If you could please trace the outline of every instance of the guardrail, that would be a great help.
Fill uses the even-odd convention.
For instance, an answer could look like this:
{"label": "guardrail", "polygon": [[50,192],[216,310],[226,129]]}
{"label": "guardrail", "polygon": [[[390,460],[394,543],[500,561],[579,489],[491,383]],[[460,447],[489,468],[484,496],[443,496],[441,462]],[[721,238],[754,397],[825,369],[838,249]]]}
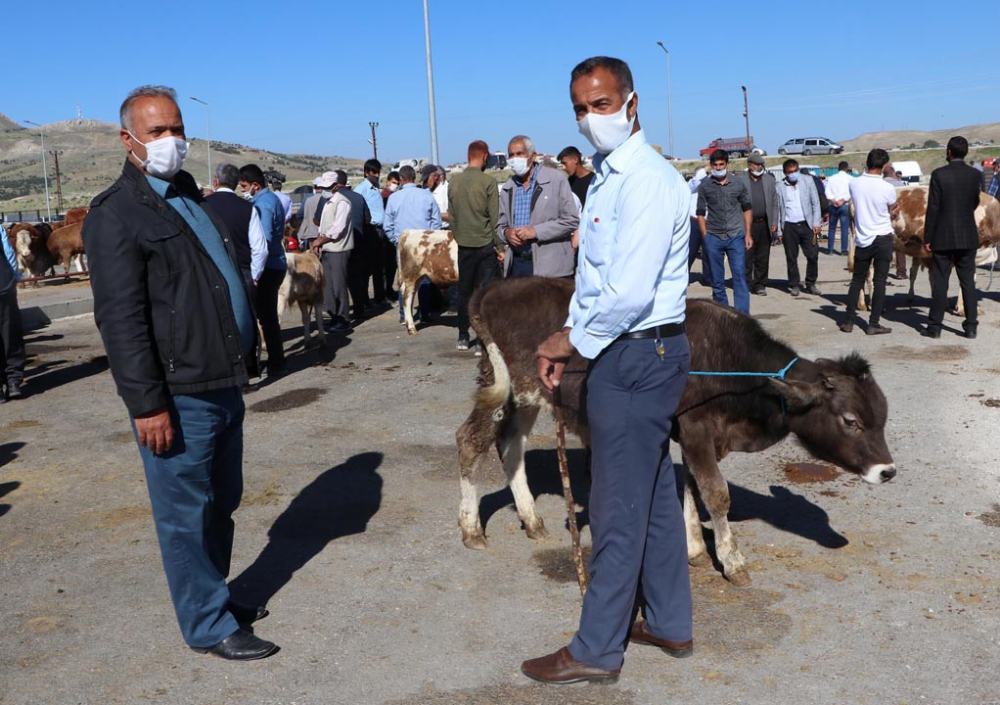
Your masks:
{"label": "guardrail", "polygon": [[19,280],[20,284],[58,279],[67,279],[77,276],[89,276],[89,270],[85,270],[78,272],[67,272],[60,274],[23,278]]}

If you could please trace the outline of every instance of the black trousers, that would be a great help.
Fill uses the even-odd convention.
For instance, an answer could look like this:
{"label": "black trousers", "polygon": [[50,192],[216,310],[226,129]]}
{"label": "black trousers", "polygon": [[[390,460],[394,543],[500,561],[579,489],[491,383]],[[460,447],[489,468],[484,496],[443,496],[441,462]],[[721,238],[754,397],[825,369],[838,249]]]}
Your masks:
{"label": "black trousers", "polygon": [[953,265],[958,276],[965,312],[963,328],[966,332],[977,332],[978,318],[975,285],[975,267],[976,249],[964,249],[962,250],[945,250],[933,252],[930,265],[932,296],[928,329],[932,331],[940,331],[947,303],[948,287],[952,267]]}
{"label": "black trousers", "polygon": [[[388,239],[383,230],[379,229],[379,253],[377,261],[375,277],[383,283],[381,289],[384,293],[386,300],[392,301],[396,299],[393,288],[397,265],[397,247]],[[380,290],[377,286],[376,292]]]}
{"label": "black trousers", "polygon": [[22,383],[26,361],[21,314],[18,306],[16,285],[12,284],[7,292],[0,294],[0,381]]}
{"label": "black trousers", "polygon": [[285,363],[280,324],[277,311],[278,292],[285,277],[285,270],[265,269],[260,276],[256,289],[256,311],[267,349],[268,356],[267,367],[269,371],[275,371],[284,367]]}
{"label": "black trousers", "polygon": [[798,261],[800,248],[806,259],[806,273],[805,282],[806,286],[815,286],[818,279],[818,255],[819,251],[813,231],[805,221],[793,223],[785,222],[782,232],[783,244],[785,250],[788,276],[788,287],[797,289],[801,283]]}
{"label": "black trousers", "polygon": [[[375,302],[380,304],[385,300],[387,290],[383,270],[383,243],[384,237],[380,228],[376,228],[374,233],[369,237],[370,249],[367,257],[369,275],[372,279],[373,295]],[[387,289],[391,292],[391,280]],[[393,262],[396,253],[393,251]]]}
{"label": "black trousers", "polygon": [[869,268],[874,262],[874,280],[869,322],[871,326],[879,325],[884,304],[886,284],[889,271],[893,261],[893,235],[877,236],[870,246],[862,247],[856,246],[854,270],[848,293],[847,312],[849,319],[855,315],[858,301],[866,280]]}
{"label": "black trousers", "polygon": [[765,220],[761,222],[752,222],[751,227],[751,235],[754,245],[746,254],[745,263],[746,280],[751,291],[766,288],[769,270],[769,261],[771,246],[771,233],[769,223]]}
{"label": "black trousers", "polygon": [[469,337],[469,315],[468,310],[469,302],[476,288],[499,276],[499,269],[496,251],[492,243],[479,247],[458,247],[458,254],[459,281],[458,286],[458,321],[459,337]]}

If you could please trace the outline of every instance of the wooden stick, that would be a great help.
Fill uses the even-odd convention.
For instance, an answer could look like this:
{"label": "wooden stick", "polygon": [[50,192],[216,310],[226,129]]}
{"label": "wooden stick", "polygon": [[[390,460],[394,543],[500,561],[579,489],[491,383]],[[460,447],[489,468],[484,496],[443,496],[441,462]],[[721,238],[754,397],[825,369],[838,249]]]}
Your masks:
{"label": "wooden stick", "polygon": [[581,596],[585,595],[587,587],[587,578],[583,562],[579,528],[577,523],[575,505],[571,488],[566,449],[565,428],[561,399],[561,389],[556,387],[553,394],[556,425],[557,454],[567,512],[567,518],[572,540],[573,555]]}

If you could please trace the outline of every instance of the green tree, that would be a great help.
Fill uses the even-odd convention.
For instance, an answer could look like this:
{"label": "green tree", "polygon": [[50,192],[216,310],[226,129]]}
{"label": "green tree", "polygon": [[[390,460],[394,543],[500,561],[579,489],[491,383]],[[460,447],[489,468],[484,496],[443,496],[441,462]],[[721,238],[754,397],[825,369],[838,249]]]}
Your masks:
{"label": "green tree", "polygon": [[941,144],[935,140],[926,140],[923,144],[923,149],[937,149],[941,148]]}

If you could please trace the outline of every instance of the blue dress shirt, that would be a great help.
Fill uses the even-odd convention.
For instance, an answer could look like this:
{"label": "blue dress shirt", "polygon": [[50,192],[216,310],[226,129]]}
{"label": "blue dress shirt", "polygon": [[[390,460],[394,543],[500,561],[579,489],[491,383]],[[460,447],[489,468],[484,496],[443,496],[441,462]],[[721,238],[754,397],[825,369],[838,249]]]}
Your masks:
{"label": "blue dress shirt", "polygon": [[383,226],[386,235],[393,244],[397,244],[403,231],[410,229],[440,229],[442,224],[440,210],[431,192],[426,189],[417,188],[414,183],[403,184],[401,189],[390,196],[386,205]]}
{"label": "blue dress shirt", "polygon": [[9,241],[9,237],[4,227],[0,223],[0,246],[2,246],[4,257],[12,269],[14,282],[20,281],[20,275],[17,264],[16,255]]}
{"label": "blue dress shirt", "polygon": [[284,271],[288,268],[283,246],[285,219],[285,212],[283,204],[273,192],[266,189],[259,192],[253,197],[252,202],[258,213],[267,240],[268,250],[268,255],[265,265],[265,269]]}
{"label": "blue dress shirt", "polygon": [[382,226],[384,218],[384,206],[380,191],[375,187],[371,183],[366,177],[353,190],[362,195],[367,203],[371,214],[371,224],[375,226]]}
{"label": "blue dress shirt", "polygon": [[[512,223],[511,227],[515,228],[530,226],[531,212],[531,204],[537,182],[536,178],[540,167],[535,164],[526,190],[522,180],[518,177],[512,177],[515,183]],[[512,248],[522,253],[530,253],[533,245],[529,242]]]}
{"label": "blue dress shirt", "polygon": [[690,193],[682,176],[647,143],[644,133],[641,129],[608,156],[594,155],[595,174],[580,221],[580,249],[575,291],[566,325],[571,328],[570,340],[584,358],[593,359],[623,333],[684,321],[686,302]]}

